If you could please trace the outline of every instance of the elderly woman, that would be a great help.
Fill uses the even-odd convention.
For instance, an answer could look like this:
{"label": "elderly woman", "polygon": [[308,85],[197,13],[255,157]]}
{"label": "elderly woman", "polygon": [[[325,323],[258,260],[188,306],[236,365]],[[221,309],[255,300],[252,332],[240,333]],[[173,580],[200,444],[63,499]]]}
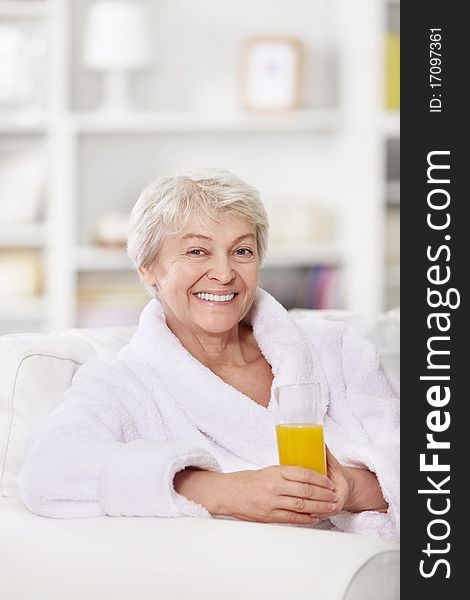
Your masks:
{"label": "elderly woman", "polygon": [[[61,518],[112,516],[224,516],[253,521],[310,525],[397,538],[399,523],[397,402],[370,343],[343,324],[311,318],[296,323],[276,300],[257,286],[267,243],[268,221],[257,191],[227,171],[205,170],[159,179],[144,190],[132,211],[127,251],[153,299],[144,307],[136,333],[113,361],[94,360],[79,368],[61,403],[32,441],[20,475],[20,490],[27,508],[40,515]],[[274,428],[273,394],[280,384],[320,382],[327,398],[323,407],[328,466],[327,477],[306,468],[278,465]]]}

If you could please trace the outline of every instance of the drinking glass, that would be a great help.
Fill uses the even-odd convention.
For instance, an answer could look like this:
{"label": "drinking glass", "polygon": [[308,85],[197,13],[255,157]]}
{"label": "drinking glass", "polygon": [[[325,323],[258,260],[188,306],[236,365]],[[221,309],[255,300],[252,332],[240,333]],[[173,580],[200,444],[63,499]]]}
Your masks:
{"label": "drinking glass", "polygon": [[282,385],[275,389],[276,413],[276,433],[280,465],[300,466],[312,469],[324,475],[327,473],[323,425],[321,387],[319,383],[304,383],[296,384]]}

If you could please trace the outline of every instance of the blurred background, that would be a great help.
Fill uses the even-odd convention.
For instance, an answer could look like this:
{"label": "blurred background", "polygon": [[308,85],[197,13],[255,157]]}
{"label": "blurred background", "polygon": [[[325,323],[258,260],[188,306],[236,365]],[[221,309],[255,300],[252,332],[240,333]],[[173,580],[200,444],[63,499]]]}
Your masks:
{"label": "blurred background", "polygon": [[148,298],[124,251],[128,215],[144,185],[161,174],[198,166],[215,165],[231,170],[259,189],[272,222],[270,244],[261,284],[288,308],[341,308],[364,311],[379,311],[399,304],[399,96],[399,1],[393,0],[83,0],[0,0],[0,334],[27,331],[49,332],[65,327],[134,324]]}

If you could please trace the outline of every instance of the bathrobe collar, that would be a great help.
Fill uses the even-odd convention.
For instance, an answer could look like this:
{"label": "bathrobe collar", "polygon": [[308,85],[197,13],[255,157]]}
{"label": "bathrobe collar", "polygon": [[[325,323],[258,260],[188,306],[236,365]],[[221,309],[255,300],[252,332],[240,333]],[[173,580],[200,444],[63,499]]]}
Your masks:
{"label": "bathrobe collar", "polygon": [[[224,448],[249,462],[253,462],[253,447],[260,447],[263,463],[270,464],[277,460],[273,430],[274,425],[275,405],[273,398],[275,388],[281,384],[323,382],[324,377],[313,349],[298,326],[283,307],[268,293],[258,287],[253,305],[244,321],[252,325],[255,340],[272,369],[274,377],[269,407],[265,408],[225,382],[190,354],[168,327],[161,304],[156,300],[151,300],[142,312],[138,328],[130,344],[133,356],[140,361],[145,361],[192,423],[205,435]],[[327,403],[326,398],[322,411],[326,413]]]}

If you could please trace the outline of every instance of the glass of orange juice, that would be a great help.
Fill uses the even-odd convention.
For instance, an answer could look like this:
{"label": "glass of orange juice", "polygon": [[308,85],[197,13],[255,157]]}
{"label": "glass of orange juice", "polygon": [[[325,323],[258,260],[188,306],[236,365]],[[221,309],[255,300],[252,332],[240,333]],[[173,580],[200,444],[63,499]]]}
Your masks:
{"label": "glass of orange juice", "polygon": [[281,385],[275,389],[276,411],[276,434],[280,464],[285,465],[308,467],[326,476],[327,471],[324,439],[321,388],[320,383],[304,383],[298,384]]}

